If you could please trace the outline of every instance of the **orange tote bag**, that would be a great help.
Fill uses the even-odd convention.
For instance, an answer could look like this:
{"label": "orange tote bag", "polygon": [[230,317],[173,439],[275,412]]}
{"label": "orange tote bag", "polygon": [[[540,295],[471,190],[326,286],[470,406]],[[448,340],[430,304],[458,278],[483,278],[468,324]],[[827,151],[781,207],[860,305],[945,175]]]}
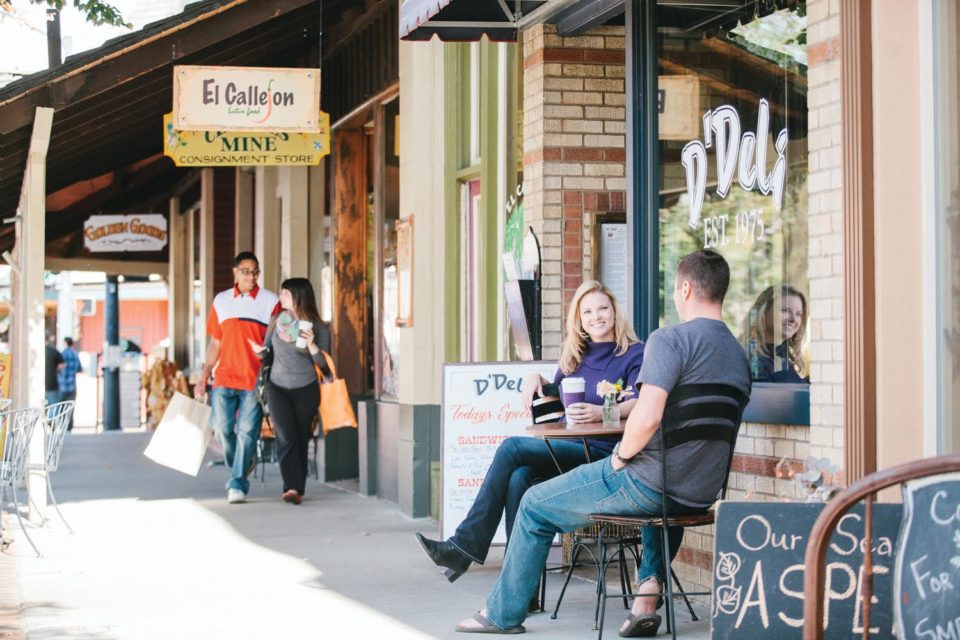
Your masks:
{"label": "orange tote bag", "polygon": [[345,380],[338,378],[335,366],[329,354],[323,350],[324,357],[332,376],[328,381],[318,369],[317,374],[320,381],[320,399],[319,410],[323,431],[325,435],[333,430],[346,427],[356,428],[358,423],[348,391]]}

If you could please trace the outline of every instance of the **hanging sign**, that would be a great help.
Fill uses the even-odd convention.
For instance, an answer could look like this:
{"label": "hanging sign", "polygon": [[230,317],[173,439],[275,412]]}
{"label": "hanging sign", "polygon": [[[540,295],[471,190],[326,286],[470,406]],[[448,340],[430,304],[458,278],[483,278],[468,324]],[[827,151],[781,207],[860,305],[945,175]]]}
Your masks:
{"label": "hanging sign", "polygon": [[8,353],[0,353],[0,399],[10,399],[10,377],[12,373],[12,354]]}
{"label": "hanging sign", "polygon": [[182,131],[174,128],[172,114],[164,115],[164,154],[172,158],[177,166],[211,167],[216,166],[278,166],[285,165],[314,166],[319,164],[322,157],[330,154],[329,114],[320,112],[320,131],[316,133],[299,133],[250,131],[246,132],[208,131]]}
{"label": "hanging sign", "polygon": [[320,69],[190,66],[175,66],[173,86],[173,127],[181,131],[249,131],[320,132]]}
{"label": "hanging sign", "polygon": [[134,214],[130,215],[103,215],[91,216],[84,224],[84,237],[85,247],[92,252],[149,251],[160,251],[167,245],[167,220],[162,214]]}

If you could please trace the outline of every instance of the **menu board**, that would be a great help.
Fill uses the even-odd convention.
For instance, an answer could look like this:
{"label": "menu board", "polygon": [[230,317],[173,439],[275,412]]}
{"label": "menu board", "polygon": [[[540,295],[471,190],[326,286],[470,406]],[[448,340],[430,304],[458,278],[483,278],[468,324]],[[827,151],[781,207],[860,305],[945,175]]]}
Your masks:
{"label": "menu board", "polygon": [[960,638],[960,473],[952,473],[904,483],[903,491],[904,505],[903,520],[894,575],[895,605],[894,612],[898,639],[921,639]]}
{"label": "menu board", "polygon": [[[804,595],[804,556],[812,528],[824,505],[820,503],[750,502],[722,502],[717,513],[713,585],[711,639],[801,640],[802,635]],[[864,591],[865,516],[863,505],[856,505],[842,517],[833,533],[827,549],[824,606],[824,638],[860,638],[863,634],[862,602]],[[896,543],[902,509],[899,504],[875,504],[873,510],[873,595],[870,626],[870,638],[893,639],[893,569]]]}
{"label": "menu board", "polygon": [[[525,428],[533,423],[530,411],[522,405],[522,380],[533,371],[552,381],[557,369],[556,362],[491,362],[484,363],[444,364],[442,411],[442,474],[441,525],[443,539],[452,536],[467,514],[475,499],[498,446],[508,437],[525,435]],[[493,543],[505,543],[506,537],[502,520]]]}

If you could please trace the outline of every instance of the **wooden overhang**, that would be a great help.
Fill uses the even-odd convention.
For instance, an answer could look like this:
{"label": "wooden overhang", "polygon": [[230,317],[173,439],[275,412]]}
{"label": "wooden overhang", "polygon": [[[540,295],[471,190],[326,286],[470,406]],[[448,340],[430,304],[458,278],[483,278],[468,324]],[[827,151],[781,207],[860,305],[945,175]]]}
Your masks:
{"label": "wooden overhang", "polygon": [[[148,25],[139,31],[110,40],[99,48],[70,57],[59,67],[42,71],[0,88],[0,218],[11,218],[17,210],[35,107],[55,108],[46,175],[47,207],[47,254],[68,258],[83,253],[82,224],[89,215],[99,213],[166,212],[166,199],[186,182],[190,169],[178,169],[162,153],[163,115],[172,109],[172,66],[189,64],[272,67],[317,67],[322,3],[324,20],[336,26],[338,16],[354,15],[352,0],[207,0],[186,6],[181,13]],[[14,242],[14,224],[0,225],[0,252],[11,248]]]}

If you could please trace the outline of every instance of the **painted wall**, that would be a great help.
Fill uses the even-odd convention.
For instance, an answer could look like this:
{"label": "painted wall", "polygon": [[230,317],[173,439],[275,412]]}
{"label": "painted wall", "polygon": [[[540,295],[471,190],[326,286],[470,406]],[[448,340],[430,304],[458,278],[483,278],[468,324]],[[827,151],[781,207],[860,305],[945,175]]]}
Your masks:
{"label": "painted wall", "polygon": [[[151,354],[161,341],[168,337],[167,310],[167,300],[120,300],[120,337],[135,341],[147,356]],[[77,347],[80,351],[101,352],[104,341],[104,301],[95,301],[95,315],[80,317],[80,335],[76,337]]]}

